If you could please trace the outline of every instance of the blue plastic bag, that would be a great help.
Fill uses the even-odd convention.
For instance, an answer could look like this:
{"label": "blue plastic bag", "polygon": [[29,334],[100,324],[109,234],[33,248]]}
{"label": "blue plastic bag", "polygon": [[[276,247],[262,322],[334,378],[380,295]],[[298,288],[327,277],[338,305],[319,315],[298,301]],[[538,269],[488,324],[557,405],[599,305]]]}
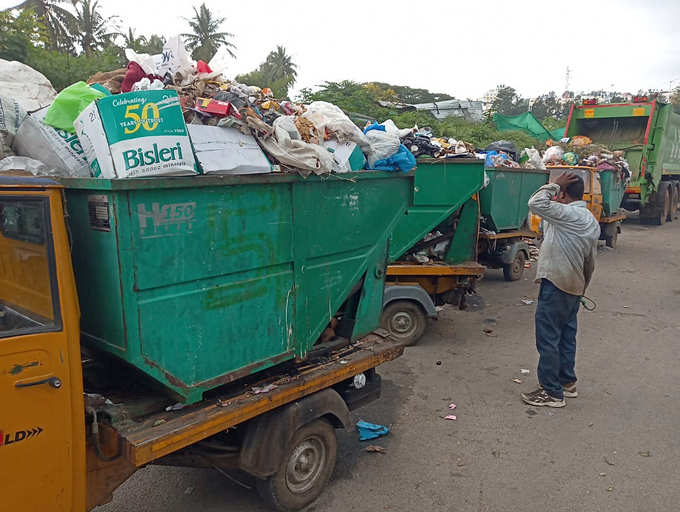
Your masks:
{"label": "blue plastic bag", "polygon": [[404,172],[407,172],[416,166],[416,159],[412,153],[402,144],[401,144],[397,153],[387,158],[376,161],[372,168],[373,170],[392,171],[400,170]]}
{"label": "blue plastic bag", "polygon": [[491,168],[500,167],[500,164],[499,160],[506,160],[510,157],[505,153],[493,150],[486,153],[485,164],[485,168]]}
{"label": "blue plastic bag", "polygon": [[358,421],[356,425],[359,432],[360,437],[360,441],[363,441],[377,438],[389,434],[389,428],[385,426],[374,424],[360,420],[362,421]]}
{"label": "blue plastic bag", "polygon": [[385,132],[387,128],[383,125],[376,122],[373,122],[373,123],[364,128],[363,133],[365,134],[370,131],[373,130],[377,130]]}

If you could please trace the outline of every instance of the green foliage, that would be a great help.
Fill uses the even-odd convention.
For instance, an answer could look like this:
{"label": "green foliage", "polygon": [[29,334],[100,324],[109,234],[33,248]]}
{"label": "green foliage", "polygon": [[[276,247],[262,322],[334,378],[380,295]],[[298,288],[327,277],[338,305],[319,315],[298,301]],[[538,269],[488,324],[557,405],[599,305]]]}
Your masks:
{"label": "green foliage", "polygon": [[69,85],[80,80],[85,80],[98,71],[107,71],[117,69],[125,66],[125,62],[120,53],[120,49],[115,47],[109,47],[92,55],[83,54],[76,56],[53,50],[35,47],[30,47],[25,63],[43,74],[49,79],[56,90],[60,90]]}
{"label": "green foliage", "polygon": [[514,88],[503,85],[498,85],[496,89],[496,96],[491,107],[491,113],[498,113],[509,116],[518,115],[527,111],[529,104],[529,100],[521,97]]}
{"label": "green foliage", "polygon": [[7,60],[13,60],[24,61],[27,57],[29,46],[45,46],[49,37],[45,26],[35,13],[33,9],[26,9],[15,15],[8,11],[4,12],[0,12],[0,58]]}
{"label": "green foliage", "polygon": [[409,104],[415,104],[424,103],[454,99],[452,96],[444,93],[433,93],[425,89],[413,88],[406,86],[399,86],[378,82],[369,82],[366,86],[373,86],[380,90],[392,91],[395,97],[401,102]]}
{"label": "green foliage", "polygon": [[238,82],[263,88],[267,87],[271,89],[275,97],[283,99],[288,97],[288,91],[295,81],[297,74],[297,66],[292,62],[292,58],[287,53],[285,48],[281,46],[277,46],[275,50],[269,53],[265,61],[256,69],[246,74],[235,77]]}
{"label": "green foliage", "polygon": [[224,46],[229,54],[235,58],[233,51],[237,47],[229,40],[234,37],[232,33],[224,32],[219,31],[226,18],[216,17],[207,7],[203,2],[199,8],[193,7],[194,15],[191,19],[185,19],[193,32],[181,34],[185,40],[187,48],[192,51],[192,58],[196,60],[203,60],[207,62],[212,58],[220,47]]}
{"label": "green foliage", "polygon": [[76,14],[77,39],[84,52],[89,55],[103,48],[106,44],[111,42],[118,33],[115,24],[118,17],[105,17],[101,14],[98,0],[81,0],[78,8]]}
{"label": "green foliage", "polygon": [[74,34],[77,34],[77,25],[76,18],[71,11],[65,8],[63,4],[68,3],[74,6],[81,0],[25,0],[13,8],[24,11],[29,9],[33,11],[41,22],[45,25],[48,35],[48,46],[53,49],[58,49],[63,51],[74,52]]}
{"label": "green foliage", "polygon": [[258,69],[246,74],[236,76],[235,79],[238,82],[263,88],[270,88],[272,91],[275,98],[283,99],[288,97],[288,91],[289,83],[287,78],[282,78],[278,80],[272,81],[266,73],[262,69]]}

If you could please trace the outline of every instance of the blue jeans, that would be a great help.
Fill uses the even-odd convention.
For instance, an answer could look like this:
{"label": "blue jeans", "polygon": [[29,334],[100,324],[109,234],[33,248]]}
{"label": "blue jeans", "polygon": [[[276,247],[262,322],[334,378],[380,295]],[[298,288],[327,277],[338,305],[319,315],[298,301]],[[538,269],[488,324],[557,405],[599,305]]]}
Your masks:
{"label": "blue jeans", "polygon": [[538,373],[538,380],[543,389],[552,396],[559,399],[563,399],[563,384],[576,383],[575,364],[577,321],[577,314],[579,309],[580,297],[562,291],[547,279],[542,279],[535,316],[536,344],[539,354]]}

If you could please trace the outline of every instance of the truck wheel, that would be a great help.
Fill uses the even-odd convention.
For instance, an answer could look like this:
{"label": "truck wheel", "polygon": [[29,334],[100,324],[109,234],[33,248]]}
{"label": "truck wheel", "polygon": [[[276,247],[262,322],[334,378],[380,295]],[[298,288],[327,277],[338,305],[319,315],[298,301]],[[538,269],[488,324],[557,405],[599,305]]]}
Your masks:
{"label": "truck wheel", "polygon": [[676,181],[672,183],[675,190],[676,203],[675,206],[674,214],[674,218],[678,218],[678,213],[680,210],[680,182]]}
{"label": "truck wheel", "polygon": [[405,300],[400,300],[389,303],[385,308],[381,316],[381,325],[384,329],[388,330],[393,337],[404,345],[409,346],[415,345],[423,335],[425,331],[427,323],[427,319],[424,310],[417,304],[411,301]]}
{"label": "truck wheel", "polygon": [[669,202],[669,206],[666,219],[667,222],[672,222],[673,218],[675,217],[675,213],[677,209],[678,198],[677,191],[675,184],[671,182],[668,188]]}
{"label": "truck wheel", "polygon": [[515,281],[520,280],[523,274],[526,258],[524,252],[520,250],[517,253],[512,263],[503,265],[503,271],[504,277],[506,281]]}
{"label": "truck wheel", "polygon": [[671,193],[669,183],[664,181],[659,184],[659,186],[653,199],[653,204],[651,204],[647,207],[640,207],[640,220],[642,224],[655,225],[663,225],[668,217],[670,209]]}
{"label": "truck wheel", "polygon": [[258,479],[256,483],[258,494],[268,505],[278,511],[285,512],[294,512],[302,509],[314,501],[321,494],[329,479],[335,466],[337,453],[337,441],[334,429],[328,422],[322,419],[318,419],[299,428],[293,437],[288,453],[276,473],[267,479]]}

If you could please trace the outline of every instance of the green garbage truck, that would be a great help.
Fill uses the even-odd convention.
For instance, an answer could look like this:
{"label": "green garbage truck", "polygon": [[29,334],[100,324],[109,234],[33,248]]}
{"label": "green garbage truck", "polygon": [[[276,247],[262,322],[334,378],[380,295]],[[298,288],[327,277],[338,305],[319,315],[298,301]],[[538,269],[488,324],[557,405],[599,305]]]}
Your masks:
{"label": "green garbage truck", "polygon": [[304,178],[289,174],[126,179],[63,179],[0,173],[0,393],[5,414],[0,415],[0,472],[4,477],[3,509],[81,512],[111,500],[111,493],[139,468],[152,464],[213,468],[220,473],[238,468],[272,508],[287,511],[302,509],[319,496],[332,473],[338,453],[335,428],[354,429],[351,410],[380,397],[380,378],[375,367],[400,356],[404,348],[379,329],[389,238],[406,209],[413,186],[413,174],[366,172]]}
{"label": "green garbage truck", "polygon": [[572,105],[565,130],[565,137],[583,135],[591,138],[594,143],[602,143],[614,150],[623,151],[632,175],[623,197],[622,206],[628,210],[639,210],[641,223],[659,225],[672,220],[680,203],[680,115],[674,111],[673,105],[664,103],[658,99],[639,96],[629,103],[607,104],[596,104],[594,100],[587,100],[581,105]]}

